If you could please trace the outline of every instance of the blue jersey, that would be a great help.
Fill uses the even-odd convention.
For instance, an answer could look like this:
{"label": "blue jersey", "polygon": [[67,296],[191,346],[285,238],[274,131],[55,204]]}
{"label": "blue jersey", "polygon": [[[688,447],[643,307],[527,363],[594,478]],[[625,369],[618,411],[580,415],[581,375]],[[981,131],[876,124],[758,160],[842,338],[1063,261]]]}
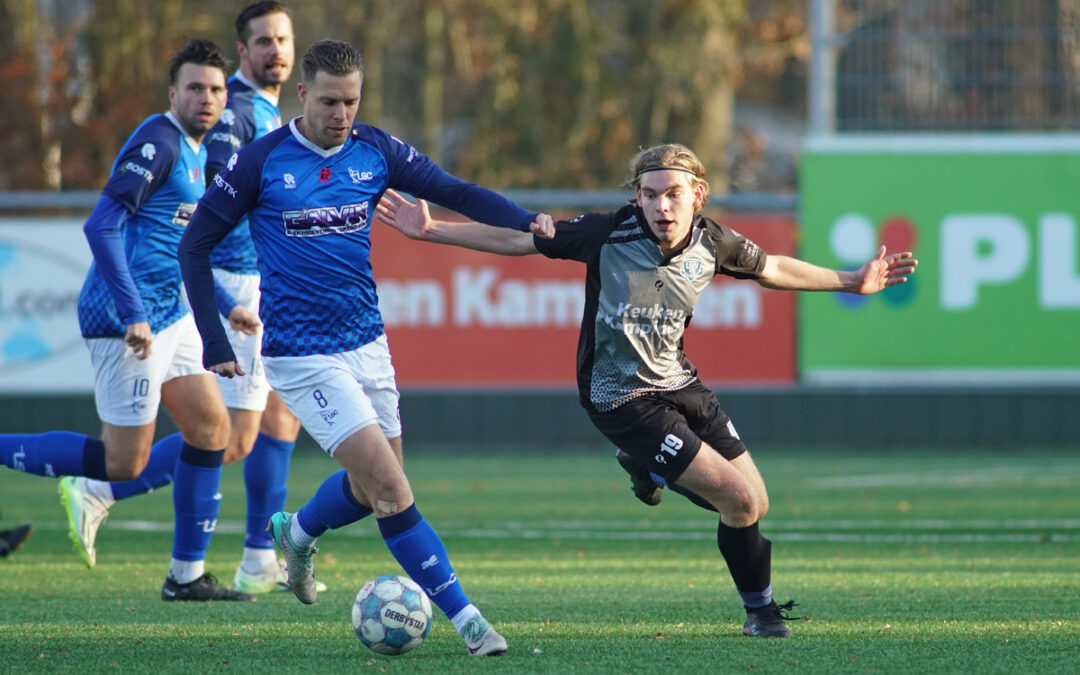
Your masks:
{"label": "blue jersey", "polygon": [[123,255],[131,278],[120,281],[133,281],[138,295],[118,310],[116,297],[100,267],[103,263],[95,261],[91,266],[79,297],[77,312],[83,337],[124,337],[128,323],[148,321],[154,333],[164,329],[185,315],[189,309],[180,301],[181,277],[177,259],[177,246],[199,199],[205,192],[205,149],[181,129],[171,113],[154,115],[143,122],[125,143],[114,164],[102,194],[122,206],[129,216],[120,219]]}
{"label": "blue jersey", "polygon": [[356,122],[344,145],[325,150],[305,139],[294,122],[243,148],[213,180],[181,244],[180,257],[187,289],[204,342],[204,362],[207,366],[236,360],[215,311],[208,261],[209,250],[248,213],[261,276],[260,317],[264,323],[263,354],[267,356],[297,356],[350,351],[370,342],[384,333],[371,265],[370,223],[376,205],[387,187],[408,192],[482,222],[527,231],[536,214],[525,211],[502,196],[449,175],[414,148],[373,127]]}
{"label": "blue jersey", "polygon": [[[228,82],[228,103],[219,122],[208,134],[206,142],[208,175],[212,176],[223,170],[230,157],[241,148],[281,126],[278,98],[261,89],[238,72]],[[257,274],[256,254],[245,218],[212,253],[211,266],[242,274]]]}

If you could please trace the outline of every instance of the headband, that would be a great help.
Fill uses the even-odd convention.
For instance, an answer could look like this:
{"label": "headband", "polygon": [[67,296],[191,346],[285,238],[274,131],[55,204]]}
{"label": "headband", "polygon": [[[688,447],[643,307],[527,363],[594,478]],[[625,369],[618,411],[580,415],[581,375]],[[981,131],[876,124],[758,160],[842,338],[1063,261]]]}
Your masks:
{"label": "headband", "polygon": [[681,167],[665,166],[657,166],[643,169],[637,172],[635,178],[639,177],[643,174],[648,172],[666,170],[674,170],[688,173],[696,177],[698,177],[695,171]]}

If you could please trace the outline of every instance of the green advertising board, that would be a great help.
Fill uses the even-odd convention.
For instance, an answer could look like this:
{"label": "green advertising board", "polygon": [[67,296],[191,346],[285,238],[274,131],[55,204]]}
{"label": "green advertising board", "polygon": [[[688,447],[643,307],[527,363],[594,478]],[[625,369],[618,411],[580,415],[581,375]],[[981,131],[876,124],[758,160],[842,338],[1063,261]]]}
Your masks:
{"label": "green advertising board", "polygon": [[914,250],[920,266],[909,282],[870,297],[845,294],[804,294],[800,297],[799,364],[803,381],[865,384],[1080,383],[1080,137],[1072,136],[822,138],[809,141],[802,161],[800,207],[801,257],[822,265],[850,269],[869,259],[883,242],[890,251]]}

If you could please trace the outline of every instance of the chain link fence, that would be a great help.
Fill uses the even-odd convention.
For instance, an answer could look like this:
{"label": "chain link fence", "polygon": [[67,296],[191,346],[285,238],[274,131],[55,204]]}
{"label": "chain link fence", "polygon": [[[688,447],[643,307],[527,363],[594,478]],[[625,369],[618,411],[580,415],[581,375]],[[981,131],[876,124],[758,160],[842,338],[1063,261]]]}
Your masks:
{"label": "chain link fence", "polygon": [[1036,132],[1077,130],[1080,122],[1080,0],[812,0],[813,52],[810,123],[813,132],[939,132],[997,131]]}

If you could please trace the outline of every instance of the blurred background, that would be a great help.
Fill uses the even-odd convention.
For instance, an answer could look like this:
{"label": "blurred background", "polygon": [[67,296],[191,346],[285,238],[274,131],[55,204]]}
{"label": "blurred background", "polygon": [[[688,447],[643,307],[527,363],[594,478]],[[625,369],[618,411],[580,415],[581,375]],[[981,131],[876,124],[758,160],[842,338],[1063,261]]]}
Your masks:
{"label": "blurred background", "polygon": [[[914,250],[922,265],[910,283],[873,297],[778,294],[745,282],[715,281],[703,298],[686,340],[687,352],[748,441],[877,447],[927,445],[1075,447],[1080,439],[1080,104],[1080,0],[532,0],[328,0],[292,3],[298,56],[318,38],[346,39],[363,51],[367,67],[359,118],[410,142],[456,175],[499,190],[528,207],[570,217],[584,210],[615,210],[630,194],[623,185],[626,163],[638,148],[662,142],[684,142],[706,162],[713,191],[708,213],[776,253],[793,254],[832,268],[857,268],[878,249]],[[75,322],[75,303],[90,257],[80,229],[124,140],[144,117],[167,109],[167,60],[191,36],[210,37],[235,59],[233,19],[244,3],[201,0],[0,0],[0,389],[0,431],[70,429],[96,434],[90,365]],[[376,225],[374,263],[411,440],[485,443],[517,438],[550,443],[604,443],[577,406],[573,378],[576,337],[583,299],[581,266],[542,259],[511,260],[411,242]],[[298,114],[294,73],[281,98],[284,120]]]}

